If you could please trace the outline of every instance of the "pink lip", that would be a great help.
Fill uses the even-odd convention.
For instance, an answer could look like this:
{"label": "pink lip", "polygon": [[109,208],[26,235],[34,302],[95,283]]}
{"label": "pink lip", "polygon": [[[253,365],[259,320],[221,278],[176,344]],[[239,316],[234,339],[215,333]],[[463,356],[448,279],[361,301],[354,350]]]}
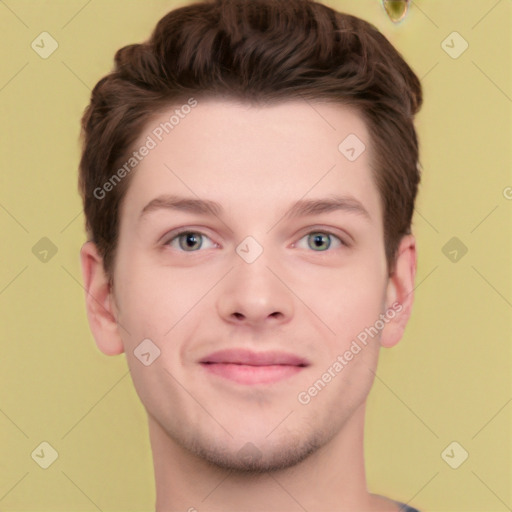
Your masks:
{"label": "pink lip", "polygon": [[242,384],[263,384],[276,382],[289,377],[299,372],[305,367],[309,365],[308,361],[295,355],[276,351],[259,353],[244,349],[229,349],[212,353],[199,361],[204,368],[211,373]]}

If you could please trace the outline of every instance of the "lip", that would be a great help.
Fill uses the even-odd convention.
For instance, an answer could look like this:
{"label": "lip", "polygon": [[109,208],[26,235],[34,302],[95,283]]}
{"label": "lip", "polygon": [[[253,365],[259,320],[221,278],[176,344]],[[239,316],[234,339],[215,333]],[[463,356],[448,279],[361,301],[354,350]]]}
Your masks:
{"label": "lip", "polygon": [[290,377],[300,372],[311,363],[307,360],[296,355],[278,351],[256,352],[245,349],[229,349],[215,352],[203,358],[199,361],[202,367],[211,374],[242,384],[250,385],[261,384],[270,384]]}

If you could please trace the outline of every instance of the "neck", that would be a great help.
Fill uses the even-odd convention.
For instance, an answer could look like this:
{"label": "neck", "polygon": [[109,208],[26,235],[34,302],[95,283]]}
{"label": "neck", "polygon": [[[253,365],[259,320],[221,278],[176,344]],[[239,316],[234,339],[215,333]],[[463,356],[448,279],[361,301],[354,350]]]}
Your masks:
{"label": "neck", "polygon": [[365,408],[363,404],[351,417],[340,431],[328,443],[297,465],[283,470],[258,474],[238,473],[214,466],[192,454],[174,441],[150,415],[149,428],[154,464],[156,488],[156,512],[186,511],[231,512],[243,510],[249,512],[276,512],[286,510],[305,510],[312,512],[323,510],[351,511],[362,510],[386,510],[375,507],[377,498],[367,492],[364,466],[363,437]]}

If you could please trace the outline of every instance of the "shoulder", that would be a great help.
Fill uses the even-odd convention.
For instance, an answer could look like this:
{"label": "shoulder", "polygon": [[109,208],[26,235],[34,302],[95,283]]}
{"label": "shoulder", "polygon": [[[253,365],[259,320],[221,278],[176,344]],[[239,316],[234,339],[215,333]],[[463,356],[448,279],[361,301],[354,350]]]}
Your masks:
{"label": "shoulder", "polygon": [[399,512],[421,512],[416,509],[405,504],[398,502],[397,503],[399,507]]}
{"label": "shoulder", "polygon": [[417,509],[399,501],[380,495],[372,494],[373,502],[371,510],[382,512],[422,512]]}

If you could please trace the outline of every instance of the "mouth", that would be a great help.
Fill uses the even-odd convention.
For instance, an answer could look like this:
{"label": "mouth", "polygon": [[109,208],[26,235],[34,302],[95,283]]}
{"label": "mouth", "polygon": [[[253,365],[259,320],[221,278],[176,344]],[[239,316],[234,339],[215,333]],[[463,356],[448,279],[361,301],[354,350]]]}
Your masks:
{"label": "mouth", "polygon": [[268,384],[274,383],[292,377],[310,365],[309,361],[296,355],[283,352],[255,352],[244,349],[231,349],[216,352],[209,355],[199,361],[202,367],[210,374],[245,385]]}

